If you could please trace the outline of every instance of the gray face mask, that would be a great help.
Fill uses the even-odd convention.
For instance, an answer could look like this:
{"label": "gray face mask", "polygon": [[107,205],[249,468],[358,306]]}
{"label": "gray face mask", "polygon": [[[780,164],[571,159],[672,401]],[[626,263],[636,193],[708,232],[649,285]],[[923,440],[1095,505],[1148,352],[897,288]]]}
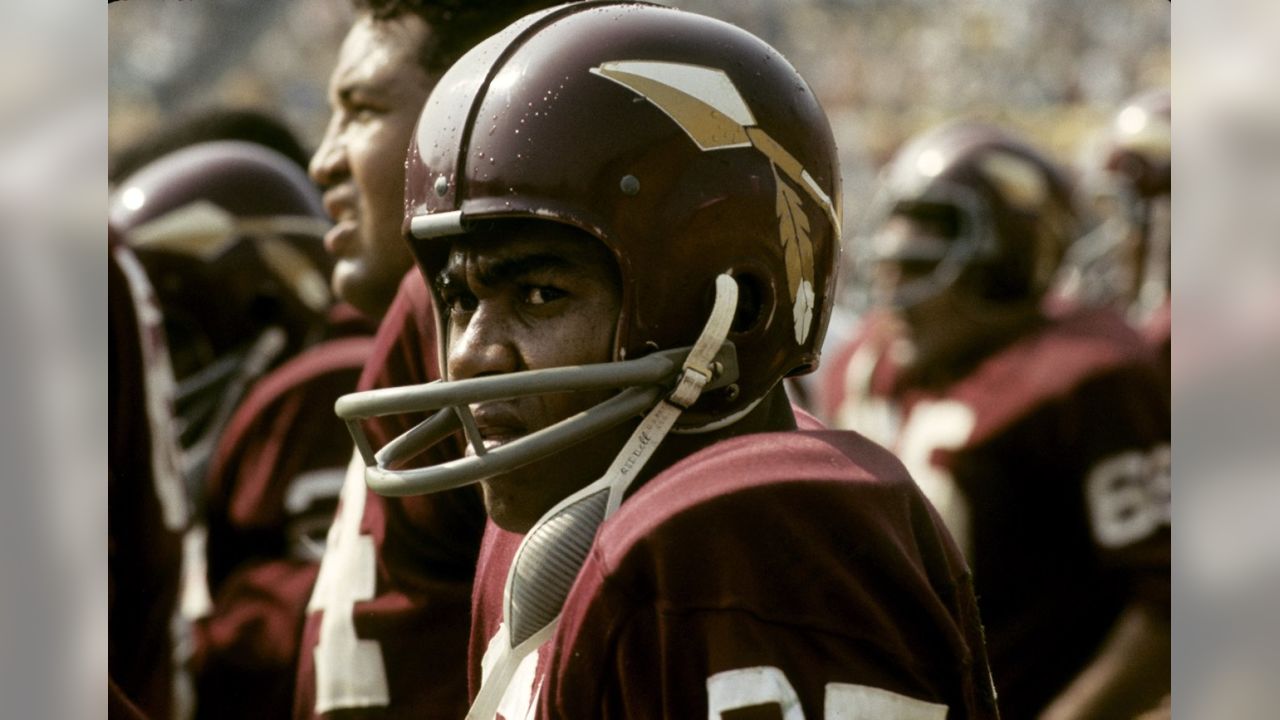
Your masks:
{"label": "gray face mask", "polygon": [[[862,250],[857,264],[863,268],[871,268],[882,261],[934,263],[933,272],[898,286],[890,297],[875,298],[877,302],[901,310],[906,310],[940,295],[956,283],[967,268],[993,259],[999,253],[989,214],[976,194],[961,185],[935,181],[928,191],[916,195],[904,194],[901,189],[888,185],[874,198],[858,245]],[[901,238],[884,230],[888,220],[905,206],[927,204],[953,208],[957,224],[954,237],[927,242],[916,241],[903,243]]]}
{"label": "gray face mask", "polygon": [[[455,381],[437,381],[421,385],[381,389],[345,395],[338,400],[334,410],[346,423],[366,464],[365,481],[375,493],[394,496],[420,495],[459,487],[533,463],[573,444],[598,435],[647,412],[676,385],[692,347],[657,352],[640,359],[571,367],[541,369]],[[485,449],[469,405],[541,394],[612,389],[622,390],[609,400],[538,431],[492,449]],[[360,421],[368,418],[414,412],[432,413],[430,417],[375,452],[369,442]],[[474,451],[474,455],[423,468],[391,469],[461,429]],[[731,343],[722,345],[712,363],[719,368],[702,390],[724,387],[737,379],[736,356]]]}

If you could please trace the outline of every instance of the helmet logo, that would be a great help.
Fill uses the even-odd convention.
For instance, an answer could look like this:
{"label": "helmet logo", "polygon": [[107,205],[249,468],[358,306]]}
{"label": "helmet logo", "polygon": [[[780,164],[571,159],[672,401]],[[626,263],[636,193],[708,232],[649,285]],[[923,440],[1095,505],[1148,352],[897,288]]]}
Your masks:
{"label": "helmet logo", "polygon": [[981,159],[979,166],[985,177],[1017,210],[1030,213],[1038,211],[1049,199],[1050,191],[1047,180],[1042,172],[1030,162],[1011,153],[997,151]]}
{"label": "helmet logo", "polygon": [[803,343],[807,336],[811,325],[815,295],[813,288],[813,256],[812,243],[809,236],[809,220],[803,209],[799,195],[778,177],[775,166],[774,175],[777,192],[776,212],[780,222],[780,235],[785,255],[788,286],[793,302],[793,319],[797,345]]}
{"label": "helmet logo", "polygon": [[776,212],[787,271],[788,288],[792,301],[796,343],[802,344],[810,334],[815,301],[813,248],[810,236],[810,222],[797,187],[804,191],[829,218],[836,238],[840,233],[840,220],[829,197],[797,159],[759,126],[745,100],[725,72],[719,69],[679,63],[634,60],[607,62],[591,69],[592,73],[618,83],[641,96],[667,115],[705,152],[733,148],[754,147],[771,161],[777,192]]}

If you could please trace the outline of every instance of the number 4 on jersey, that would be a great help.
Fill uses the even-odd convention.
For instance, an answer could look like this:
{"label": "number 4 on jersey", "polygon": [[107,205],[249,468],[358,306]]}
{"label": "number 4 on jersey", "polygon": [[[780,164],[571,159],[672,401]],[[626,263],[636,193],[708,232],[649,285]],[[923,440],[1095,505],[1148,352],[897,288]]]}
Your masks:
{"label": "number 4 on jersey", "polygon": [[360,533],[367,492],[364,480],[364,463],[358,453],[353,455],[342,489],[339,508],[326,542],[326,550],[307,612],[322,611],[319,637],[315,649],[316,686],[315,713],[320,714],[339,708],[384,706],[389,705],[389,693],[380,646],[376,641],[357,638],[353,617],[354,603],[374,598],[376,579],[376,550],[372,536]]}

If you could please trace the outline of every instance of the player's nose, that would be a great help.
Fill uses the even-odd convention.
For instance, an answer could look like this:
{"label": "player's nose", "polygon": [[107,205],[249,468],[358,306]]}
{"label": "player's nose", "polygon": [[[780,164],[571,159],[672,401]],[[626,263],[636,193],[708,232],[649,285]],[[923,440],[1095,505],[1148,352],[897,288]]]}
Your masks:
{"label": "player's nose", "polygon": [[449,379],[458,380],[512,372],[519,369],[519,355],[503,318],[487,303],[481,302],[473,312],[466,325],[450,344],[447,360]]}
{"label": "player's nose", "polygon": [[344,141],[336,119],[331,121],[319,146],[309,162],[308,171],[312,179],[323,188],[331,187],[341,181],[349,172]]}

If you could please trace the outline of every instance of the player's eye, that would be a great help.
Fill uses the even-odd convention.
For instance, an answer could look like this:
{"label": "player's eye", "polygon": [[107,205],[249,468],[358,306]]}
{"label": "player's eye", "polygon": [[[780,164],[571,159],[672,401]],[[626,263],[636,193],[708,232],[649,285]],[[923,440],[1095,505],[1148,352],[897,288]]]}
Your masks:
{"label": "player's eye", "polygon": [[371,119],[381,114],[379,109],[367,104],[356,104],[351,106],[348,110],[349,115],[353,119],[362,121]]}
{"label": "player's eye", "polygon": [[443,299],[450,314],[455,316],[465,314],[475,310],[478,303],[477,298],[472,294],[468,292],[452,292],[444,295]]}
{"label": "player's eye", "polygon": [[568,294],[561,289],[549,286],[525,286],[522,290],[525,303],[531,305],[542,305],[564,297]]}

